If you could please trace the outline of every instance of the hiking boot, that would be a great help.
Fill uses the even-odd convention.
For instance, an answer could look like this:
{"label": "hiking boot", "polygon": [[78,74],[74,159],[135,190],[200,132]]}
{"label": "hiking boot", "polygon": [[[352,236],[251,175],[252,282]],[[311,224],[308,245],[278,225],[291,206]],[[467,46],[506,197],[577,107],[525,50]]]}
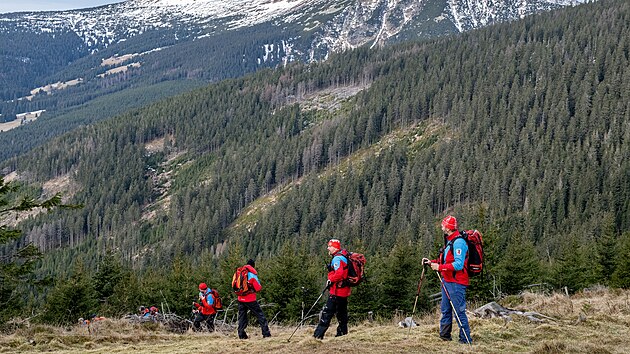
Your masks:
{"label": "hiking boot", "polygon": [[271,334],[266,334],[268,335],[263,335],[263,338],[270,338],[271,336]]}
{"label": "hiking boot", "polygon": [[448,324],[441,324],[440,327],[439,335],[442,340],[447,341],[451,341],[452,339],[452,334],[451,336],[452,330],[452,323]]}

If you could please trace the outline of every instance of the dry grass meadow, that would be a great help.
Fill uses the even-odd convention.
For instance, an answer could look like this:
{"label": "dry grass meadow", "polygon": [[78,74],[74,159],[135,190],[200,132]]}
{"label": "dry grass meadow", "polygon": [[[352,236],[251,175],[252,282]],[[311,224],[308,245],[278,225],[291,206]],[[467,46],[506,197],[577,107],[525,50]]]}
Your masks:
{"label": "dry grass meadow", "polygon": [[[519,310],[536,311],[557,320],[544,323],[534,323],[520,316],[513,315],[511,322],[500,318],[489,319],[475,318],[471,313],[470,322],[475,343],[472,347],[454,342],[442,342],[437,335],[439,313],[435,312],[416,318],[418,325],[410,330],[399,328],[395,320],[380,322],[355,324],[351,326],[349,335],[339,338],[333,337],[336,324],[332,325],[323,341],[312,339],[313,327],[304,327],[295,334],[289,344],[287,340],[295,327],[271,326],[273,338],[261,339],[259,327],[248,327],[250,339],[243,341],[236,339],[236,332],[204,334],[188,333],[181,335],[169,333],[160,328],[148,328],[123,322],[107,320],[98,323],[92,334],[88,334],[86,329],[81,327],[63,328],[35,325],[19,329],[14,333],[0,337],[0,353],[33,353],[46,352],[69,353],[293,353],[330,353],[334,352],[353,353],[584,353],[594,354],[615,353],[630,353],[630,291],[622,291],[601,289],[568,297],[560,294],[549,295],[527,294],[502,301],[502,305]],[[482,304],[469,304],[470,309]]]}

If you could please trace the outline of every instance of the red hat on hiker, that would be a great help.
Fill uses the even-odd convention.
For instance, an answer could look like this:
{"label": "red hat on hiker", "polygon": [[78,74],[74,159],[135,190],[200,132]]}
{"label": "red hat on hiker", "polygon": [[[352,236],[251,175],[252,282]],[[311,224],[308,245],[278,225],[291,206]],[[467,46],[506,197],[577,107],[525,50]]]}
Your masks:
{"label": "red hat on hiker", "polygon": [[448,215],[442,220],[441,225],[447,229],[450,230],[456,230],[457,228],[457,222],[456,218],[450,215]]}
{"label": "red hat on hiker", "polygon": [[328,247],[333,247],[337,249],[341,249],[340,241],[336,239],[332,239],[328,241]]}
{"label": "red hat on hiker", "polygon": [[207,290],[207,286],[206,283],[200,283],[199,286],[199,290],[201,291],[205,291]]}

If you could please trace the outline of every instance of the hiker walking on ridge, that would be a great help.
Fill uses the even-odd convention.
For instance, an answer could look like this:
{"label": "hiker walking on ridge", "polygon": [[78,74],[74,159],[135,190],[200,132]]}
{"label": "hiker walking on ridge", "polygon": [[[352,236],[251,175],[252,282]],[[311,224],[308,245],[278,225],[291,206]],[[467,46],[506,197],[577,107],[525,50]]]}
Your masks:
{"label": "hiker walking on ridge", "polygon": [[199,283],[199,299],[200,303],[193,302],[193,306],[195,306],[196,310],[194,310],[195,314],[195,317],[193,322],[194,330],[197,331],[201,330],[201,322],[205,322],[209,332],[214,332],[214,320],[216,315],[216,311],[214,305],[215,301],[210,288],[204,283]]}
{"label": "hiker walking on ridge", "polygon": [[335,314],[339,323],[337,329],[336,337],[348,334],[348,313],[347,309],[348,301],[351,292],[351,288],[343,283],[348,279],[348,256],[347,251],[341,249],[340,241],[336,239],[331,239],[327,245],[328,252],[332,257],[331,263],[328,266],[328,277],[329,297],[325,306],[319,323],[314,333],[315,339],[323,339],[332,319]]}
{"label": "hiker walking on ridge", "polygon": [[256,293],[260,291],[262,287],[259,281],[255,267],[255,261],[251,259],[242,267],[237,268],[236,272],[233,277],[232,286],[237,297],[238,303],[238,335],[239,339],[247,339],[248,337],[245,331],[248,324],[248,318],[247,311],[249,310],[256,316],[262,331],[263,338],[272,337],[269,329],[267,320],[256,298]]}
{"label": "hiker walking on ridge", "polygon": [[457,228],[457,221],[455,217],[449,215],[444,218],[441,223],[441,227],[444,234],[445,243],[438,258],[434,260],[423,258],[422,263],[427,264],[438,273],[441,284],[442,297],[441,301],[440,338],[446,341],[452,340],[451,334],[452,328],[453,316],[454,314],[460,327],[459,334],[459,342],[465,344],[472,344],[472,339],[470,335],[470,329],[466,313],[466,289],[469,284],[469,277],[466,266],[468,261],[468,244],[461,236]]}

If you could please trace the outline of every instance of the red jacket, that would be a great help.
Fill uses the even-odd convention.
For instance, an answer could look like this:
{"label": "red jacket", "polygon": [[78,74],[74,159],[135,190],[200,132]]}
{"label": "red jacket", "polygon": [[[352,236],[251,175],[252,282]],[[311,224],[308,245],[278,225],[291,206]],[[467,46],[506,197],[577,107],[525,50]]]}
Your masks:
{"label": "red jacket", "polygon": [[[431,261],[434,263],[440,263],[439,270],[445,282],[456,283],[467,286],[469,285],[469,277],[466,269],[468,261],[467,253],[468,249],[466,241],[461,238],[458,230],[446,238],[446,244],[438,259]],[[459,237],[460,237],[458,240],[454,240]]]}
{"label": "red jacket", "polygon": [[350,296],[351,292],[351,288],[348,286],[343,287],[342,282],[348,278],[348,266],[347,251],[341,250],[334,254],[330,265],[328,275],[328,280],[333,284],[329,290],[329,294],[341,297],[346,297]]}
{"label": "red jacket", "polygon": [[237,298],[239,302],[252,302],[256,301],[256,292],[259,292],[262,288],[262,287],[257,276],[257,272],[254,268],[249,265],[244,265],[248,270],[248,283],[250,287],[254,289],[254,292],[246,295],[240,296]]}
{"label": "red jacket", "polygon": [[214,305],[214,300],[211,293],[211,289],[209,288],[208,288],[202,299],[201,304],[196,303],[194,304],[197,309],[198,310],[204,315],[211,315],[216,313],[216,311],[213,305]]}

